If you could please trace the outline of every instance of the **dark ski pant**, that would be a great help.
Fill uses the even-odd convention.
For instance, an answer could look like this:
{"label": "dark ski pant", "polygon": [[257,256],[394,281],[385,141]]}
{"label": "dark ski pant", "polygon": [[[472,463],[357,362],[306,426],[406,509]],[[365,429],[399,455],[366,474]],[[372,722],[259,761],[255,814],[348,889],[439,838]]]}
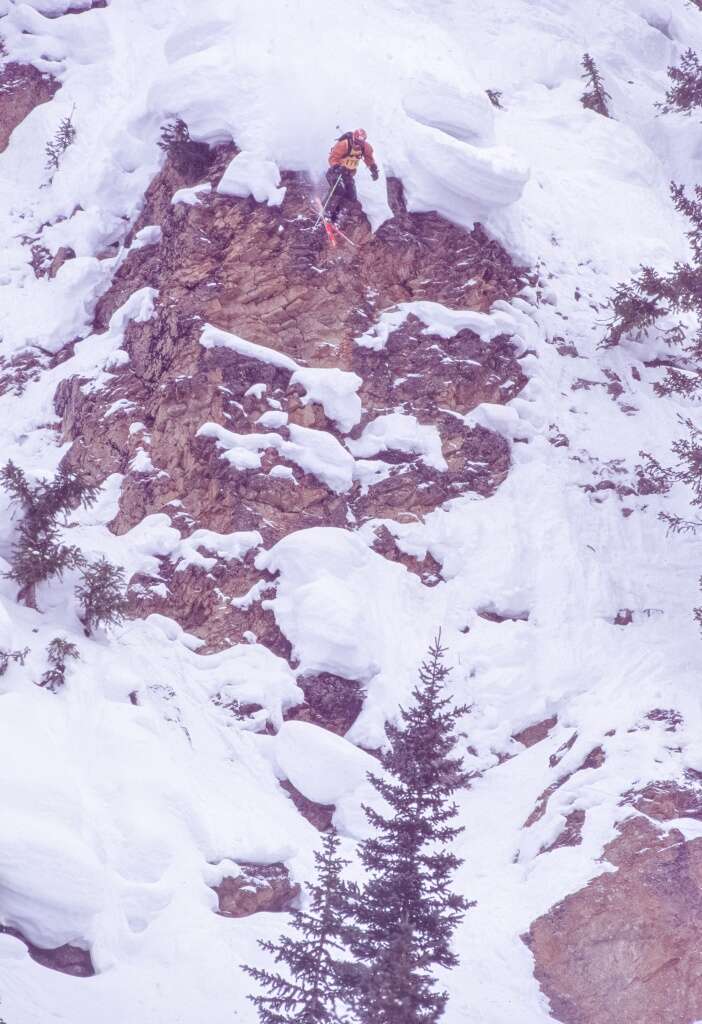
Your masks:
{"label": "dark ski pant", "polygon": [[333,188],[333,193],[325,212],[331,221],[336,221],[343,205],[352,202],[356,201],[357,197],[354,174],[346,168],[339,166],[332,166],[325,172],[330,188],[324,201],[325,204]]}

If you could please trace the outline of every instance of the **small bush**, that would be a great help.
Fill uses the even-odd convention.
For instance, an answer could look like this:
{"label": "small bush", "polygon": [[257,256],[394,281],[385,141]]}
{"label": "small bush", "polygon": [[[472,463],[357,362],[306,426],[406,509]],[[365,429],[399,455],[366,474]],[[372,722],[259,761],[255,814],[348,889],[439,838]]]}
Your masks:
{"label": "small bush", "polygon": [[65,683],[66,665],[66,659],[78,659],[79,655],[78,648],[74,644],[58,637],[50,642],[47,649],[47,657],[50,667],[42,675],[40,685],[54,691]]}
{"label": "small bush", "polygon": [[88,565],[83,571],[82,582],[76,589],[76,595],[81,603],[83,610],[80,617],[88,637],[98,626],[117,625],[122,622],[127,610],[126,584],[124,570],[111,564],[108,560],[103,557],[97,561]]}
{"label": "small bush", "polygon": [[503,109],[501,101],[502,96],[502,92],[497,90],[487,89],[486,92],[488,97],[490,101],[493,106],[499,109]]}
{"label": "small bush", "polygon": [[702,64],[697,55],[692,49],[688,49],[682,56],[679,65],[668,67],[668,73],[671,83],[666,93],[665,102],[657,105],[662,113],[680,112],[689,115],[696,107],[702,107]]}
{"label": "small bush", "polygon": [[11,661],[24,665],[25,659],[29,652],[29,648],[27,647],[21,650],[7,650],[0,648],[0,677],[5,674]]}
{"label": "small bush", "polygon": [[45,147],[46,158],[46,168],[50,170],[58,170],[61,159],[66,150],[74,143],[77,133],[73,121],[75,106],[67,117],[63,118],[52,141],[48,142]]}
{"label": "small bush", "polygon": [[88,509],[95,501],[100,488],[90,484],[79,474],[65,467],[60,467],[53,480],[28,481],[24,471],[10,461],[0,470],[0,484],[10,495],[13,502],[21,508],[22,518],[11,554],[11,568],[6,577],[14,580],[19,586],[18,599],[36,610],[36,588],[38,584],[54,576],[61,578],[66,570],[84,567],[85,559],[78,547],[61,543],[57,520],[80,505]]}
{"label": "small bush", "polygon": [[167,153],[173,165],[178,172],[188,179],[197,180],[206,172],[210,161],[210,151],[207,145],[191,139],[188,127],[182,119],[164,125],[161,129],[161,137],[158,146]]}
{"label": "small bush", "polygon": [[48,273],[52,258],[50,251],[43,245],[34,243],[31,247],[31,265],[36,277],[45,277]]}
{"label": "small bush", "polygon": [[583,107],[590,109],[605,117],[610,117],[607,101],[612,98],[605,88],[602,78],[593,58],[586,52],[580,62],[585,72],[580,76],[586,81],[586,87],[581,97]]}

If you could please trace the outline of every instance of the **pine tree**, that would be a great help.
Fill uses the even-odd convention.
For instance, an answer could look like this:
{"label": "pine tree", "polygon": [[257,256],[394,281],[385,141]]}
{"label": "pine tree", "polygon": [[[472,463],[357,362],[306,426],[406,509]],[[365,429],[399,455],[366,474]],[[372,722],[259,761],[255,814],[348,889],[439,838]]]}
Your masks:
{"label": "pine tree", "polygon": [[88,636],[101,625],[119,625],[123,620],[128,607],[124,569],[117,567],[101,556],[96,562],[88,564],[83,570],[81,583],[76,589],[76,595],[82,605],[82,613],[80,617]]}
{"label": "pine tree", "polygon": [[85,565],[85,559],[78,547],[61,543],[57,519],[80,505],[88,509],[95,501],[100,488],[87,482],[82,476],[66,466],[61,466],[52,480],[28,481],[24,472],[10,460],[0,471],[0,484],[10,495],[11,499],[21,510],[22,518],[11,554],[11,568],[6,577],[15,580],[19,586],[18,599],[36,610],[36,589],[38,584],[56,575],[60,578],[66,570],[80,568]]}
{"label": "pine tree", "polygon": [[339,856],[339,837],[331,830],[324,834],[322,853],[315,853],[317,881],[310,889],[310,911],[293,913],[292,927],[301,938],[284,936],[278,942],[262,941],[260,946],[273,955],[275,962],[287,966],[286,974],[243,965],[244,971],[254,978],[269,993],[250,996],[257,1009],[262,1024],[339,1024],[348,1018],[340,999],[340,986],[337,974],[338,956],[344,954],[350,889],[340,876],[347,862]]}
{"label": "pine tree", "polygon": [[346,977],[355,990],[354,1007],[362,1024],[434,1024],[442,1017],[447,995],[435,989],[434,967],[452,968],[459,962],[451,947],[452,934],[470,905],[464,897],[451,891],[451,877],[462,862],[448,847],[462,830],[451,823],[458,813],[451,796],[467,782],[461,758],[455,755],[457,721],[469,709],[453,705],[444,685],[450,670],[446,667],[439,635],[430,648],[428,659],[422,664],[411,707],[401,710],[401,724],[387,726],[390,748],[379,756],[385,775],[370,774],[374,787],[392,808],[388,817],[368,806],[364,809],[375,835],[361,843],[360,854],[368,878],[354,904],[355,925],[350,944],[359,966]]}
{"label": "pine tree", "polygon": [[683,53],[678,66],[669,66],[668,73],[671,83],[666,93],[665,102],[657,105],[663,113],[679,112],[689,115],[696,107],[702,107],[702,64],[695,51],[689,49]]}
{"label": "pine tree", "polygon": [[47,143],[45,147],[45,151],[47,159],[45,167],[49,170],[57,170],[60,164],[61,158],[68,147],[74,143],[77,133],[73,121],[74,106],[69,115],[61,120],[53,140]]}
{"label": "pine tree", "polygon": [[4,675],[8,668],[11,661],[18,663],[23,666],[26,658],[30,651],[27,646],[23,649],[19,650],[9,650],[0,648],[0,676]]}
{"label": "pine tree", "polygon": [[630,283],[620,283],[616,288],[609,304],[612,311],[608,332],[603,341],[605,347],[616,345],[626,336],[640,337],[664,317],[692,312],[696,315],[698,326],[697,333],[689,340],[681,323],[677,323],[662,333],[665,340],[671,344],[681,345],[687,363],[684,374],[674,368],[669,371],[664,381],[656,385],[656,391],[661,394],[676,392],[689,395],[702,388],[702,377],[696,365],[702,357],[702,187],[697,186],[694,191],[694,198],[687,195],[683,186],[671,182],[671,194],[675,208],[690,221],[691,226],[688,232],[693,261],[686,263],[677,262],[669,273],[663,274],[650,267],[641,267],[639,274]]}
{"label": "pine tree", "polygon": [[581,64],[585,72],[580,76],[586,81],[586,87],[581,97],[581,102],[584,107],[592,110],[605,117],[610,117],[607,101],[612,98],[604,86],[603,80],[593,58],[589,53],[584,53]]}
{"label": "pine tree", "polygon": [[207,144],[195,141],[191,138],[188,126],[182,119],[178,118],[175,122],[168,123],[161,128],[161,138],[158,145],[169,157],[176,170],[188,179],[197,180],[206,172],[210,161],[210,151]]}
{"label": "pine tree", "polygon": [[44,672],[41,678],[40,685],[54,691],[65,683],[66,667],[66,659],[78,659],[79,655],[78,648],[74,644],[59,637],[55,637],[49,644],[47,650],[47,658],[51,667]]}

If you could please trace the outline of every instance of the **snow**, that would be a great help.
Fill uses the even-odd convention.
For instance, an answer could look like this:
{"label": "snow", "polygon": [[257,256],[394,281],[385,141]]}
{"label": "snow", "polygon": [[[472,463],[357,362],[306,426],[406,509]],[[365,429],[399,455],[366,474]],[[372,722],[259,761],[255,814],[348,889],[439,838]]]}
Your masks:
{"label": "snow", "polygon": [[[210,350],[219,346],[231,349],[243,356],[287,370],[291,371],[290,385],[299,384],[303,390],[303,405],[315,402],[321,404],[328,418],[333,421],[341,432],[347,433],[360,421],[362,413],[361,401],[356,393],[363,382],[357,374],[337,368],[309,368],[300,366],[295,360],[271,348],[251,342],[206,324],[201,336],[201,344]],[[259,399],[265,391],[265,385],[254,385],[246,392]]]}
{"label": "snow", "polygon": [[173,195],[171,201],[173,205],[180,203],[187,205],[198,205],[201,201],[200,197],[211,192],[211,187],[210,183],[205,183],[189,188],[183,188],[176,191]]}
{"label": "snow", "polygon": [[364,457],[372,456],[382,451],[393,450],[420,455],[421,459],[428,467],[443,471],[448,468],[442,452],[441,438],[435,424],[420,424],[414,416],[400,413],[391,413],[377,417],[368,423],[358,439],[346,441],[347,446],[354,455]]}
{"label": "snow", "polygon": [[331,433],[294,424],[288,425],[289,441],[277,433],[239,434],[228,430],[215,423],[205,423],[198,429],[197,436],[214,438],[219,448],[223,450],[223,458],[237,471],[261,469],[261,452],[271,448],[277,451],[281,457],[298,465],[303,471],[316,477],[334,491],[340,493],[350,489],[354,475],[354,459]]}
{"label": "snow", "polygon": [[317,402],[323,406],[326,416],[336,424],[340,432],[347,433],[360,421],[362,414],[361,400],[356,393],[362,384],[362,379],[355,373],[335,368],[301,368],[296,370],[291,379],[290,384],[300,384],[305,392],[303,403]]}
{"label": "snow", "polygon": [[[516,300],[479,312],[408,301],[384,311],[355,344],[382,351],[391,332],[411,314],[448,341],[466,327],[488,342],[506,334],[516,345],[530,383],[508,407],[483,403],[464,420],[499,432],[511,445],[511,470],[492,498],[462,495],[420,522],[383,521],[403,553],[442,566],[435,588],[371,549],[376,522],[355,531],[320,527],[291,534],[266,552],[256,531],[180,534],[166,514],[151,516],[120,537],[106,527],[117,512],[121,477],[109,477],[96,507],[78,514],[66,534],[86,552],[158,577],[161,557],[208,571],[212,559],[252,557],[277,578],[238,600],[243,608],[262,592],[294,654],[290,664],[253,640],[212,656],[166,616],[154,616],[87,639],[76,618],[70,578],[41,588],[39,614],[18,605],[12,581],[0,579],[0,642],[31,653],[0,679],[0,783],[4,797],[0,865],[0,917],[40,943],[88,942],[100,974],[89,982],[48,972],[30,960],[15,939],[0,935],[0,990],[7,1024],[163,1021],[254,1024],[237,962],[265,963],[255,940],[278,935],[281,917],[218,918],[208,883],[238,860],[287,861],[295,878],[309,879],[317,836],[277,785],[281,773],[306,795],[333,800],[350,857],[363,827],[365,752],[384,743],[384,723],[406,701],[428,642],[441,625],[457,697],[469,703],[467,767],[483,773],[461,797],[461,889],[477,903],[456,936],[462,967],[449,975],[446,1023],[552,1022],[521,936],[534,918],[604,869],[601,853],[622,814],[620,794],[650,778],[678,778],[699,765],[701,644],[690,611],[698,602],[699,540],[666,536],[657,512],[686,509],[682,489],[665,498],[591,489],[601,481],[633,486],[641,448],[667,461],[683,415],[700,424],[699,405],[652,394],[661,371],[644,364],[666,350],[657,337],[599,350],[610,289],[643,262],[665,270],[686,254],[685,225],[671,208],[667,182],[698,183],[701,134],[696,120],[656,114],[669,66],[687,46],[702,50],[700,14],[682,0],[477,4],[388,0],[325,5],[272,0],[264,6],[219,0],[115,0],[107,8],[61,16],[76,0],[0,1],[1,28],[10,56],[57,76],[62,89],[16,128],[0,161],[0,351],[3,360],[32,350],[41,362],[38,379],[0,397],[0,450],[37,478],[53,473],[64,451],[52,398],[60,381],[79,376],[90,394],[126,359],[125,326],[153,315],[155,293],[149,288],[128,297],[103,334],[93,333],[94,306],[123,262],[145,190],[160,165],[159,126],[182,115],[196,139],[239,147],[218,189],[273,205],[282,200],[279,169],[303,170],[320,188],[327,150],[340,129],[365,125],[382,170],[379,183],[359,169],[359,196],[375,230],[388,217],[385,176],[401,176],[409,210],[435,210],[468,227],[476,217],[541,279]],[[295,465],[342,493],[388,471],[386,463],[363,459],[393,444],[440,465],[435,433],[405,409],[387,411],[344,448],[332,434],[262,418],[262,434],[239,435],[215,425],[202,426],[234,468],[260,468],[263,451],[285,460],[268,471],[289,484]],[[356,375],[340,368],[303,367],[285,354],[207,325],[201,341],[286,370],[344,435],[362,422]],[[303,700],[297,677],[321,671],[358,681],[367,691],[362,714],[344,739],[283,718],[283,709]],[[576,773],[554,794],[540,823],[522,828],[538,797],[554,778],[548,759],[576,730],[579,737],[560,765],[570,772],[597,743],[607,755],[602,768]],[[46,645],[59,634],[81,649],[64,690],[54,696],[34,685],[46,667]],[[581,108],[580,58],[592,51],[613,97],[611,121]],[[77,138],[50,182],[43,148],[74,103]],[[26,240],[75,250],[53,279],[35,277]],[[582,846],[538,854],[576,807],[587,809]],[[548,739],[526,751],[511,738],[519,729],[555,714],[559,720]],[[645,715],[654,707],[675,707],[685,719],[674,739]],[[276,735],[257,733],[227,710],[232,701],[261,705],[253,728],[269,724]],[[0,495],[0,568],[5,569],[15,526]],[[617,374],[624,390],[620,401],[607,392],[605,370]],[[160,241],[153,225],[135,236],[132,249]],[[50,357],[73,340],[74,354],[52,366]],[[502,90],[502,111],[485,100],[486,88]],[[633,610],[631,626],[614,625],[620,607]],[[573,359],[557,353],[560,338],[578,349]],[[569,447],[551,445],[552,428],[568,437]],[[573,391],[577,378],[595,379],[597,386]],[[479,612],[496,611],[508,620],[489,622]],[[339,53],[355,73],[340,74]]]}
{"label": "snow", "polygon": [[[206,570],[213,568],[217,563],[217,559],[240,560],[250,551],[263,544],[262,535],[257,531],[241,531],[223,535],[204,529],[198,529],[178,545],[178,556],[177,571],[182,571],[191,565],[196,565]],[[200,547],[215,553],[216,558],[208,558],[201,555],[199,551]]]}
{"label": "snow", "polygon": [[252,195],[257,202],[265,202],[270,206],[280,206],[285,196],[285,188],[279,188],[280,172],[275,162],[250,152],[241,152],[230,162],[217,187],[219,194],[244,197]]}
{"label": "snow", "polygon": [[[230,333],[214,327],[208,324],[203,329],[201,337],[201,344],[207,349],[222,347],[228,348],[245,357],[250,358],[278,367],[292,371],[297,369],[298,365],[294,360],[282,353],[270,348],[250,342]],[[255,394],[251,388],[248,393]]]}
{"label": "snow", "polygon": [[288,779],[307,799],[326,805],[337,805],[347,796],[366,784],[368,772],[378,773],[379,767],[375,759],[343,738],[308,722],[298,721],[287,721],[274,738],[274,753],[277,766],[283,777]]}

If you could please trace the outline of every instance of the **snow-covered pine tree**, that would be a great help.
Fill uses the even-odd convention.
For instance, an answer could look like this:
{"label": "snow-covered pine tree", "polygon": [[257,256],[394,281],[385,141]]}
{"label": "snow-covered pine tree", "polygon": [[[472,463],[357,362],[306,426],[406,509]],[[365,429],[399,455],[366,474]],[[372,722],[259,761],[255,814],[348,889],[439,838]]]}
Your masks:
{"label": "snow-covered pine tree", "polygon": [[79,505],[89,508],[96,499],[99,488],[89,483],[79,474],[64,466],[60,467],[54,479],[29,482],[23,470],[10,461],[0,471],[0,484],[10,495],[13,502],[20,507],[22,514],[11,556],[11,569],[5,575],[19,584],[18,600],[36,609],[36,588],[39,583],[55,575],[61,577],[66,570],[82,567],[86,562],[78,547],[61,543],[57,521],[59,515],[65,515]]}
{"label": "snow-covered pine tree", "polygon": [[333,829],[324,833],[322,853],[315,853],[317,880],[309,889],[310,909],[293,913],[292,927],[300,937],[283,936],[278,942],[262,941],[260,946],[273,955],[275,962],[285,966],[285,973],[243,965],[244,969],[267,993],[250,996],[258,1011],[261,1024],[340,1024],[350,1019],[340,998],[340,986],[337,974],[338,958],[344,955],[349,911],[349,886],[342,880],[342,872],[347,862],[339,856],[339,837]]}
{"label": "snow-covered pine tree", "polygon": [[672,325],[663,334],[668,343],[682,346],[682,369],[671,367],[663,380],[655,385],[655,390],[662,395],[678,392],[689,397],[702,389],[702,372],[699,367],[702,356],[702,187],[696,186],[694,198],[688,196],[683,186],[673,183],[670,189],[675,208],[690,220],[691,226],[688,235],[692,252],[692,261],[685,263],[677,262],[669,274],[662,274],[650,267],[641,267],[639,274],[627,283],[620,283],[615,290],[609,304],[612,311],[609,329],[603,341],[605,347],[617,345],[626,335],[639,336],[666,316],[693,313],[697,321],[697,331],[688,339],[686,330],[680,323]]}
{"label": "snow-covered pine tree", "polygon": [[702,64],[697,54],[691,48],[682,54],[679,66],[670,66],[667,72],[672,83],[666,92],[665,102],[658,105],[663,113],[678,112],[689,114],[697,107],[702,107]]}
{"label": "snow-covered pine tree", "polygon": [[586,81],[586,87],[581,97],[581,102],[584,107],[592,110],[606,117],[610,117],[607,101],[612,98],[606,90],[600,73],[590,53],[584,53],[581,64],[585,72],[580,76]]}
{"label": "snow-covered pine tree", "polygon": [[469,709],[455,706],[444,685],[450,670],[444,664],[445,652],[438,636],[431,646],[427,660],[422,664],[411,707],[401,710],[401,723],[387,726],[389,749],[380,755],[384,775],[370,775],[374,786],[392,809],[387,816],[369,807],[364,808],[375,835],[361,843],[360,855],[368,877],[354,905],[355,924],[350,946],[359,964],[347,979],[355,990],[354,1008],[361,1024],[433,1024],[442,1017],[447,995],[435,988],[434,968],[452,968],[459,962],[451,947],[452,934],[470,905],[463,896],[451,891],[451,877],[461,862],[449,846],[462,829],[451,824],[458,811],[452,795],[467,782],[461,757],[455,755],[457,721]]}
{"label": "snow-covered pine tree", "polygon": [[82,571],[82,581],[76,589],[76,594],[82,606],[81,620],[88,636],[101,625],[117,625],[122,621],[127,610],[126,583],[124,570],[110,563],[104,556],[87,565]]}

